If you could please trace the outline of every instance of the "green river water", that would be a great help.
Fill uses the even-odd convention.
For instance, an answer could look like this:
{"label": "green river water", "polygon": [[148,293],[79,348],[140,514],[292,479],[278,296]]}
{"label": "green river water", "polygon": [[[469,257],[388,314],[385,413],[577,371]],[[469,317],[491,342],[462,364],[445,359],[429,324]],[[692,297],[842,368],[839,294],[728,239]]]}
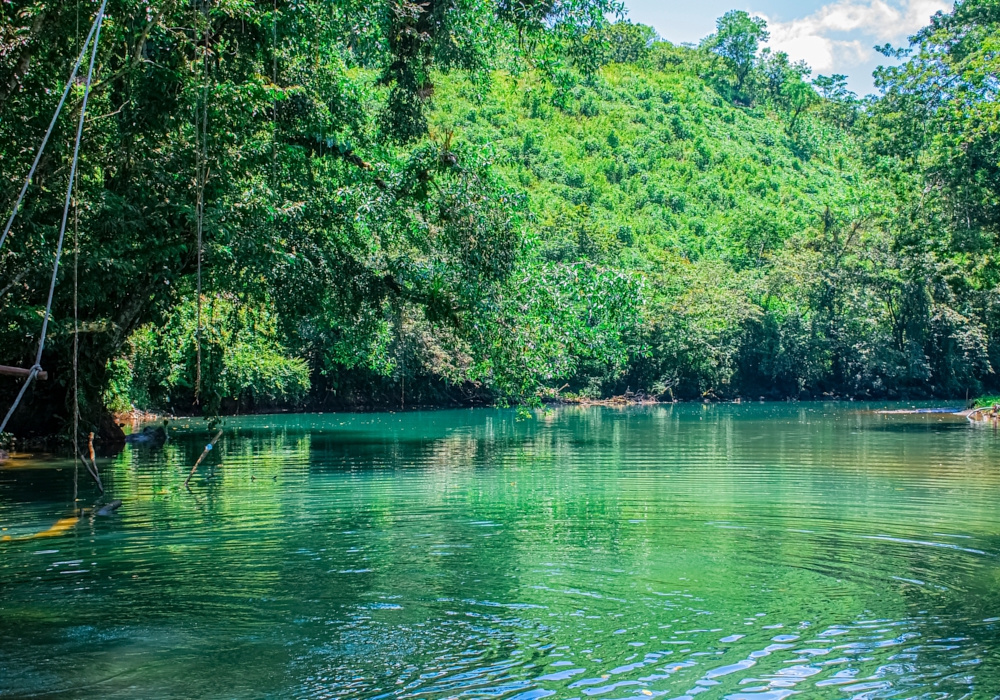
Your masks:
{"label": "green river water", "polygon": [[[854,404],[757,404],[751,405],[560,409],[519,422],[514,411],[472,410],[396,414],[255,416],[228,420],[224,436],[186,492],[182,481],[210,436],[202,423],[180,421],[164,448],[132,447],[99,463],[109,494],[125,504],[113,517],[72,517],[72,461],[15,458],[0,472],[0,583],[0,698],[461,698],[511,700],[644,697],[752,700],[803,698],[1000,698],[1000,435],[949,416],[878,416]],[[81,506],[100,503],[92,485],[81,476]]]}

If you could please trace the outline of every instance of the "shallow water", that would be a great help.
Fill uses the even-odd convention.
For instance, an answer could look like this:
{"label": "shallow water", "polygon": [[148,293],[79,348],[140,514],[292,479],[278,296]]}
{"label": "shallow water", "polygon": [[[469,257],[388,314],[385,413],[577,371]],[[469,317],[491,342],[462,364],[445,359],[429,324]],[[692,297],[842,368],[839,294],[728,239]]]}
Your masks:
{"label": "shallow water", "polygon": [[[0,573],[0,697],[205,698],[674,698],[776,700],[795,694],[810,698],[995,698],[1000,693],[1000,436],[949,416],[877,416],[846,404],[766,405],[563,409],[520,423],[513,412],[486,410],[367,415],[264,416],[229,420],[225,436],[186,492],[182,481],[207,440],[207,427],[183,421],[164,449],[132,448],[100,465],[110,496],[126,503],[114,517],[72,517],[72,463],[16,459],[0,476]],[[81,477],[82,504],[98,502],[92,486]]]}

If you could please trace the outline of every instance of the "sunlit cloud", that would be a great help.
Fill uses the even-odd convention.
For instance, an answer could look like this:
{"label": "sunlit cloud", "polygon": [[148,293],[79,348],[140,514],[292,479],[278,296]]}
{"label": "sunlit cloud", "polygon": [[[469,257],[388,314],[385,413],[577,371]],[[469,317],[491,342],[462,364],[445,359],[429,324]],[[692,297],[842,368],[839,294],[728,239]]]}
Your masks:
{"label": "sunlit cloud", "polygon": [[860,2],[856,0],[842,0],[825,6],[808,16],[786,22],[779,22],[762,15],[768,22],[771,33],[770,47],[785,52],[795,61],[804,60],[813,68],[815,74],[846,72],[871,64],[878,56],[872,47],[876,44],[891,43],[898,46],[905,45],[908,37],[927,24],[937,11],[950,11],[954,3],[943,0],[904,0],[898,5],[879,0]]}

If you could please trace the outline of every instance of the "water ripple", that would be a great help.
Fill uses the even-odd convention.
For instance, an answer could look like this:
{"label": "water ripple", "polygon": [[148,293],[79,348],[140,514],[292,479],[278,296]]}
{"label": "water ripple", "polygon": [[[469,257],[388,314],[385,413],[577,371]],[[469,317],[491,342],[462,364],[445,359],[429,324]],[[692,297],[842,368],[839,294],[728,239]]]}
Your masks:
{"label": "water ripple", "polygon": [[0,647],[0,696],[77,697],[96,688],[104,697],[305,698],[672,698],[778,700],[789,697],[1000,697],[1000,562],[1000,443],[989,431],[939,430],[936,417],[884,417],[837,405],[748,406],[561,410],[527,422],[506,411],[314,416],[260,416],[230,420],[224,439],[187,492],[182,480],[204,445],[208,427],[197,421],[180,422],[163,451],[129,449],[101,465],[110,492],[126,504],[113,518],[96,518],[99,496],[85,488],[82,513],[72,513],[70,462],[51,458],[0,470],[0,539]]}

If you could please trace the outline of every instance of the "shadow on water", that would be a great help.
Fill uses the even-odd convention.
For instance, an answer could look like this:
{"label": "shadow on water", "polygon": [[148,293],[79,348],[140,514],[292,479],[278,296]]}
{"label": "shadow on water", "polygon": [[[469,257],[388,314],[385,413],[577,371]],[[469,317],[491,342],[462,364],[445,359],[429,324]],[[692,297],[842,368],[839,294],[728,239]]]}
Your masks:
{"label": "shadow on water", "polygon": [[971,425],[968,420],[962,418],[961,420],[950,418],[942,421],[902,421],[896,420],[873,424],[866,429],[875,432],[912,433],[970,432],[983,429]]}

